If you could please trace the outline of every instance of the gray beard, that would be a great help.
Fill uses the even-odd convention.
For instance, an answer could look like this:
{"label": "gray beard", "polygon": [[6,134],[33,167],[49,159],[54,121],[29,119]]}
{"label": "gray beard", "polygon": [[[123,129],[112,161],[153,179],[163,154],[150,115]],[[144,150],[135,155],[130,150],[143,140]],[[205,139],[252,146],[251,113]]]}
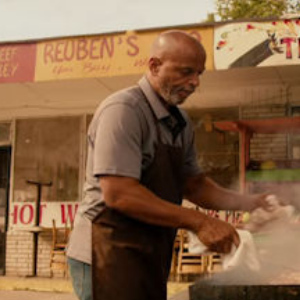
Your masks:
{"label": "gray beard", "polygon": [[175,94],[173,96],[169,90],[163,87],[161,87],[161,91],[160,93],[163,99],[170,105],[176,106],[183,103],[186,100],[179,97],[179,96]]}

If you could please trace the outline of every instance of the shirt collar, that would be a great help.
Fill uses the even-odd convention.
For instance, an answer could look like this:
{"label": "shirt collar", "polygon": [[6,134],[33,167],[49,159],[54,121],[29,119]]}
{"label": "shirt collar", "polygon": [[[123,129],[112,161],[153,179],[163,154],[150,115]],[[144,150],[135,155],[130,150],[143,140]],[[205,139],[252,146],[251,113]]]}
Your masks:
{"label": "shirt collar", "polygon": [[147,76],[143,76],[138,83],[138,84],[142,90],[146,97],[158,120],[160,120],[170,116],[170,113],[164,106],[161,102],[159,98],[159,97],[154,90],[146,77]]}
{"label": "shirt collar", "polygon": [[183,129],[186,125],[186,122],[179,109],[175,105],[170,111],[164,106],[156,92],[154,90],[145,75],[138,83],[140,87],[145,95],[148,101],[158,120],[164,123],[167,127],[172,133],[174,141],[178,135]]}

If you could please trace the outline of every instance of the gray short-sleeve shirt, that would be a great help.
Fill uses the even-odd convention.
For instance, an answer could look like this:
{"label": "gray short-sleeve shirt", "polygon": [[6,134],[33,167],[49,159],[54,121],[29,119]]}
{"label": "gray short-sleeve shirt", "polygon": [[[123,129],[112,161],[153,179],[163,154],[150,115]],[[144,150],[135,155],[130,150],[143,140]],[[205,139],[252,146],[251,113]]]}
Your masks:
{"label": "gray short-sleeve shirt", "polygon": [[[180,111],[186,124],[175,139],[170,130],[165,124],[165,120],[171,115],[161,102],[149,83],[146,77],[143,77],[136,86],[115,93],[102,102],[95,113],[88,130],[88,153],[86,171],[86,179],[84,187],[84,197],[77,213],[73,231],[68,248],[68,256],[89,263],[91,262],[91,219],[101,211],[104,200],[99,185],[99,175],[115,175],[135,178],[139,180],[141,178],[142,170],[148,167],[154,156],[154,146],[157,140],[157,135],[153,115],[146,101],[148,101],[159,123],[162,141],[167,144],[173,144],[184,147],[184,176],[191,176],[202,172],[198,166],[194,142],[194,136],[191,123],[185,112]],[[85,246],[81,245],[86,241]]]}

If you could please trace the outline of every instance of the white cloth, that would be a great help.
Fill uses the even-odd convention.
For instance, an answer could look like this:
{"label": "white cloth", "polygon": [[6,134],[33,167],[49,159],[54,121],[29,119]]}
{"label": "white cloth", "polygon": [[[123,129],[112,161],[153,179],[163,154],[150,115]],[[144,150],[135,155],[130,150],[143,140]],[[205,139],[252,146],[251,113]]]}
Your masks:
{"label": "white cloth", "polygon": [[237,267],[245,267],[253,271],[260,271],[260,263],[258,258],[258,254],[256,249],[252,235],[249,231],[243,230],[237,230],[240,238],[240,244],[237,249],[233,244],[230,254],[223,255],[222,263],[224,269],[227,269]]}
{"label": "white cloth", "polygon": [[[235,268],[241,268],[241,267],[249,269],[253,271],[260,271],[260,263],[258,258],[258,254],[256,249],[252,235],[249,231],[243,230],[237,230],[240,238],[240,244],[237,248],[233,245],[230,253],[222,255],[222,265],[224,270]],[[189,252],[193,254],[203,254],[207,253],[208,249],[198,238],[194,233],[190,232],[188,235],[190,239],[189,246]]]}

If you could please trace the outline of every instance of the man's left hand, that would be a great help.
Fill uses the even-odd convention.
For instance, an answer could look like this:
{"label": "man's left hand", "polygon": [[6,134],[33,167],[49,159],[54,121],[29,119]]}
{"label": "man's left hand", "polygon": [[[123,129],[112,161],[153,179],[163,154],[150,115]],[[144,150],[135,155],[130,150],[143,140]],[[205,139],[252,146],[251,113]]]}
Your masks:
{"label": "man's left hand", "polygon": [[243,210],[250,211],[252,211],[256,209],[257,208],[262,208],[266,210],[267,211],[272,211],[274,208],[274,203],[268,200],[268,196],[269,198],[271,195],[267,193],[263,193],[265,194],[258,194],[248,195],[244,203],[245,204]]}

